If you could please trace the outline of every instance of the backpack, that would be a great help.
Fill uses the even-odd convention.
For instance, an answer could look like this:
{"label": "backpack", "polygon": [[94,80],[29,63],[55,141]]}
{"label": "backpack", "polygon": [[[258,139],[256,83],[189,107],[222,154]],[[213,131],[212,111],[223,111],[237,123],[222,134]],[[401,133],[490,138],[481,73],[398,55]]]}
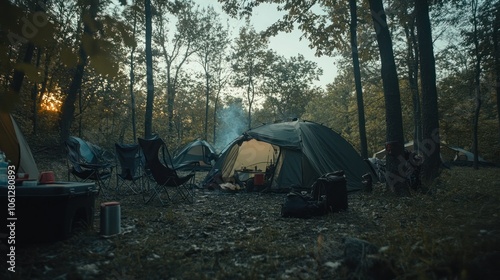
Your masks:
{"label": "backpack", "polygon": [[315,181],[312,186],[312,198],[316,201],[324,201],[325,211],[332,212],[337,212],[344,211],[348,209],[347,183],[343,170],[333,172],[324,174]]}
{"label": "backpack", "polygon": [[314,200],[309,196],[303,195],[297,192],[290,192],[286,196],[281,208],[281,216],[284,217],[309,218],[315,216],[325,215],[327,213],[326,208],[323,201],[318,202]]}

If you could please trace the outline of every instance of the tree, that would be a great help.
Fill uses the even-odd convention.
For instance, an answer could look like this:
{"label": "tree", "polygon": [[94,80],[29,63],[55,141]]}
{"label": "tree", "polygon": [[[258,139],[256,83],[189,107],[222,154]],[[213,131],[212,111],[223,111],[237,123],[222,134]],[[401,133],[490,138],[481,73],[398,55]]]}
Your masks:
{"label": "tree", "polygon": [[266,109],[274,113],[274,119],[272,121],[279,119],[285,120],[295,118],[300,118],[304,113],[308,103],[320,90],[310,85],[322,74],[322,70],[317,67],[316,63],[305,60],[304,56],[300,54],[295,57],[287,58],[273,54],[270,59],[275,62],[271,64],[270,69],[265,75],[265,82],[263,83],[262,90],[266,97],[265,105]]}
{"label": "tree", "polygon": [[311,99],[306,108],[306,111],[303,116],[306,119],[321,123],[340,133],[345,137],[351,133],[353,120],[352,112],[350,111],[352,98],[352,94],[354,90],[353,83],[354,79],[352,69],[341,69],[338,75],[333,82],[327,85],[325,92]]}
{"label": "tree", "polygon": [[223,54],[221,51],[215,59],[214,64],[214,74],[213,78],[215,86],[214,106],[213,121],[213,143],[217,143],[217,129],[218,111],[220,98],[223,90],[229,82],[230,74],[229,60],[225,52]]}
{"label": "tree", "polygon": [[474,157],[473,166],[476,171],[479,167],[478,135],[478,131],[480,111],[482,102],[481,97],[481,64],[482,56],[481,52],[479,48],[479,43],[478,18],[479,0],[472,0],[471,3],[473,31],[472,32],[472,39],[474,47],[474,56],[475,60],[474,75],[475,102],[474,118],[473,123],[473,147]]}
{"label": "tree", "polygon": [[152,134],[152,119],[153,113],[154,91],[153,70],[153,66],[152,41],[152,21],[151,0],[145,0],[145,17],[146,21],[145,44],[146,61],[147,89],[147,99],[145,116],[144,133],[144,138],[151,138]]}
{"label": "tree", "polygon": [[137,29],[137,11],[138,7],[134,5],[132,6],[133,20],[133,24],[132,39],[133,41],[130,54],[130,70],[129,74],[130,78],[130,101],[132,132],[133,143],[136,143],[137,139],[136,116],[136,106],[134,88],[135,83],[134,66],[134,55],[137,45],[135,41]]}
{"label": "tree", "polygon": [[[158,15],[157,20],[157,26],[158,30],[155,35],[155,41],[159,46],[161,54],[166,64],[165,68],[167,83],[167,103],[168,125],[168,134],[171,138],[174,134],[174,111],[175,107],[176,91],[183,66],[187,63],[189,58],[198,51],[198,46],[197,42],[201,33],[199,25],[201,21],[192,1],[187,0],[173,2],[161,1],[157,2]],[[168,18],[169,14],[177,17],[176,28],[174,34],[169,37]]]}
{"label": "tree", "polygon": [[398,77],[394,57],[392,46],[392,41],[387,23],[385,9],[384,11],[382,0],[369,0],[370,7],[380,54],[381,64],[381,72],[383,84],[385,101],[386,121],[386,149],[389,151],[386,160],[386,181],[388,186],[399,196],[406,196],[410,193],[407,184],[406,186],[404,172],[400,166],[404,164],[405,160],[403,156],[403,147],[404,143],[402,117]]}
{"label": "tree", "polygon": [[259,88],[261,84],[268,67],[268,58],[272,57],[272,53],[267,50],[267,43],[250,25],[248,20],[246,25],[240,29],[239,37],[236,40],[232,55],[232,67],[234,74],[234,86],[242,88],[245,88],[245,95],[248,106],[247,123],[249,130],[251,127],[251,123],[252,107],[256,97],[259,93]]}
{"label": "tree", "polygon": [[497,101],[497,107],[498,129],[498,142],[500,145],[500,37],[500,2],[497,2],[494,6],[493,37],[492,35],[493,41],[493,54],[495,65],[494,63],[495,75],[495,86]]}
{"label": "tree", "polygon": [[399,20],[402,27],[403,28],[406,41],[406,56],[405,60],[407,71],[407,78],[412,99],[413,109],[413,130],[414,150],[418,151],[420,150],[419,145],[422,141],[421,122],[421,117],[420,94],[418,83],[419,83],[419,66],[418,59],[419,55],[418,50],[418,44],[416,35],[415,20],[415,12],[410,12],[414,8],[411,1],[401,1],[399,2],[393,2],[395,9],[399,9]]}
{"label": "tree", "polygon": [[499,126],[498,133],[499,133],[498,138],[498,142],[500,145],[500,41],[500,2],[497,2],[494,6],[494,11],[495,11],[494,15],[493,34],[492,39],[493,37],[493,52],[494,60],[495,80],[496,98],[498,125]]}
{"label": "tree", "polygon": [[[359,61],[359,54],[357,44],[357,24],[358,20],[356,2],[355,0],[350,0],[347,6],[345,2],[339,1],[318,1],[314,0],[294,1],[293,2],[282,0],[257,0],[244,2],[241,7],[237,0],[219,0],[224,3],[224,8],[229,14],[236,15],[240,9],[240,15],[250,15],[253,7],[261,3],[269,3],[282,4],[276,9],[289,12],[281,19],[269,26],[264,33],[267,37],[275,35],[279,32],[288,32],[292,31],[297,23],[299,29],[304,32],[303,36],[309,40],[311,48],[315,48],[317,56],[326,55],[331,55],[336,51],[349,51],[352,57],[353,69],[356,77],[355,79],[358,108],[358,123],[361,151],[362,157],[367,157],[367,146],[363,98]],[[350,44],[345,41],[345,36],[351,36]],[[318,13],[313,8],[322,7],[322,12]],[[349,10],[352,14],[349,22]]]}
{"label": "tree", "polygon": [[205,107],[204,134],[204,139],[208,139],[209,102],[211,93],[211,81],[217,74],[217,69],[220,65],[221,54],[223,54],[229,44],[229,33],[228,28],[225,28],[220,21],[219,15],[215,11],[212,6],[205,10],[203,10],[204,15],[201,19],[200,37],[198,42],[197,51],[198,60],[203,69],[205,81],[205,98],[206,102]]}
{"label": "tree", "polygon": [[360,140],[360,146],[361,154],[362,158],[368,158],[367,146],[366,131],[365,117],[363,99],[363,94],[361,82],[361,75],[359,63],[358,49],[357,38],[357,9],[356,0],[349,0],[349,5],[351,17],[350,26],[351,50],[352,55],[354,76],[355,80],[355,84],[357,99],[358,117],[358,121]]}
{"label": "tree", "polygon": [[424,139],[420,148],[423,152],[424,160],[422,166],[422,179],[424,183],[431,183],[439,174],[439,169],[441,164],[440,153],[439,124],[438,105],[437,98],[436,79],[435,62],[433,48],[432,34],[429,16],[429,8],[427,0],[415,0],[415,6],[417,33],[417,37],[419,48],[421,88],[422,92],[422,138]]}
{"label": "tree", "polygon": [[65,99],[62,106],[60,118],[60,139],[62,143],[67,140],[70,134],[70,130],[75,110],[75,103],[81,86],[85,68],[88,61],[88,51],[92,51],[89,47],[95,43],[93,36],[96,31],[97,23],[96,19],[98,11],[98,0],[89,0],[83,2],[84,6],[82,12],[81,19],[84,25],[82,38],[79,49],[79,61],[75,69],[71,83],[68,88]]}

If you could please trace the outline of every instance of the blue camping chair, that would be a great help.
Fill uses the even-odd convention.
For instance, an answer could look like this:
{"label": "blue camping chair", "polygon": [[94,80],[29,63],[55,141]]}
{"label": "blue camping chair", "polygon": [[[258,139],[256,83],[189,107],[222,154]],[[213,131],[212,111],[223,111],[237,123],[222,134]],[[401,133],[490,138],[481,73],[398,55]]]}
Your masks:
{"label": "blue camping chair", "polygon": [[78,137],[70,136],[66,142],[68,173],[68,182],[71,176],[77,181],[94,181],[98,189],[98,195],[102,191],[104,195],[108,188],[114,167],[114,156],[97,146],[85,141]]}

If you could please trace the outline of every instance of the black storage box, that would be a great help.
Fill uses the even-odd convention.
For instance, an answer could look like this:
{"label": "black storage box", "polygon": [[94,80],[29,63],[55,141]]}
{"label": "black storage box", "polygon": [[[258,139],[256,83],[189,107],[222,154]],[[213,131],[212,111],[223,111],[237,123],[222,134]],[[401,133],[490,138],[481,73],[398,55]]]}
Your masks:
{"label": "black storage box", "polygon": [[312,192],[312,196],[314,200],[321,201],[321,196],[326,195],[326,200],[325,206],[327,209],[327,211],[333,212],[337,212],[344,211],[348,209],[348,204],[347,183],[346,179],[344,175],[344,171],[338,171],[334,172],[325,174],[316,180],[313,186]]}
{"label": "black storage box", "polygon": [[[94,183],[66,182],[56,182],[48,184],[39,184],[36,186],[16,186],[15,191],[15,204],[14,215],[9,217],[8,204],[8,190],[6,186],[0,186],[0,199],[5,202],[0,204],[6,208],[2,209],[0,219],[8,224],[15,221],[15,240],[17,245],[36,242],[47,242],[61,240],[70,236],[77,227],[93,228],[95,204],[95,199],[97,191]],[[12,234],[10,229],[3,225],[0,229],[0,234],[9,236]],[[16,218],[16,220],[11,220],[12,216]]]}

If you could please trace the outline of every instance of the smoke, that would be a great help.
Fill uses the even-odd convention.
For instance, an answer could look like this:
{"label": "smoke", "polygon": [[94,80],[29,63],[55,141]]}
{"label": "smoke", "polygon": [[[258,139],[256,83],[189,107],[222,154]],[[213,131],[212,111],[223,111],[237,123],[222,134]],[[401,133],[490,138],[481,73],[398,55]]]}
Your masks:
{"label": "smoke", "polygon": [[216,133],[216,143],[214,143],[215,148],[219,151],[221,151],[233,140],[242,134],[247,128],[247,124],[244,111],[241,103],[237,102],[235,103],[231,103],[227,106],[220,110],[218,114],[218,125]]}

